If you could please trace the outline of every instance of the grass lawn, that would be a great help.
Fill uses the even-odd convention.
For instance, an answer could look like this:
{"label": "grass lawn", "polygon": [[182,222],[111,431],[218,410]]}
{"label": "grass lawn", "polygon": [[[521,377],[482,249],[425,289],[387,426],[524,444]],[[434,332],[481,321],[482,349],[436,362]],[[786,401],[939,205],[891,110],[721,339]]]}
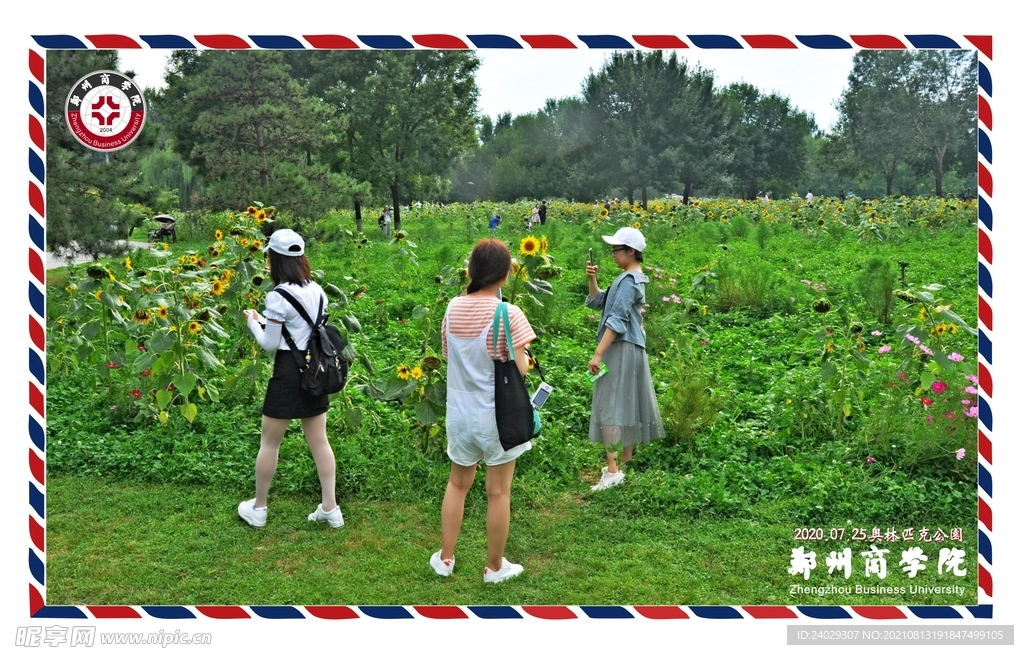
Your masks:
{"label": "grass lawn", "polygon": [[[935,573],[939,544],[924,544],[930,567],[911,580],[898,566],[901,544],[890,544],[887,579],[866,578],[859,552],[867,546],[855,541],[839,545],[853,547],[853,573],[848,580],[826,573],[825,558],[831,545],[793,541],[795,526],[773,521],[770,509],[760,508],[761,517],[725,520],[668,520],[619,514],[581,494],[558,493],[525,501],[513,485],[513,520],[506,555],[525,566],[524,575],[500,585],[484,585],[481,579],[486,550],[484,523],[486,501],[481,482],[469,494],[454,574],[447,580],[434,575],[426,560],[439,545],[441,487],[432,500],[415,503],[340,500],[347,524],[338,531],[305,520],[317,501],[314,497],[272,493],[268,526],[260,531],[248,527],[236,515],[235,507],[249,492],[233,494],[213,487],[151,484],[59,475],[50,477],[47,487],[47,604],[54,605],[358,605],[390,604],[413,605],[741,605],[970,605],[976,603],[976,564],[973,554],[965,561],[966,577]],[[904,587],[904,593],[791,594],[791,584]],[[791,548],[801,545],[818,550],[819,566],[808,581],[788,573]],[[909,586],[959,585],[966,593],[911,593]],[[969,529],[960,548],[976,554],[975,536]]]}

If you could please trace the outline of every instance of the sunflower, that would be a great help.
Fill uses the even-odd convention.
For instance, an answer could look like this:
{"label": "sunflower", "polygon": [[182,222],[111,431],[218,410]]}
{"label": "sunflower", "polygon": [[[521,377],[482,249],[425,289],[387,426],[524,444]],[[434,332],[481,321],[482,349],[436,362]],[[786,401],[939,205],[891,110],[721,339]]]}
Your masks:
{"label": "sunflower", "polygon": [[534,256],[541,250],[541,242],[536,237],[529,235],[522,240],[520,244],[519,253],[525,256]]}
{"label": "sunflower", "polygon": [[167,242],[163,242],[162,245],[163,250],[165,251],[169,250],[169,245]]}
{"label": "sunflower", "polygon": [[407,233],[403,230],[398,230],[393,235],[393,239],[400,242],[404,240],[407,236]]}
{"label": "sunflower", "polygon": [[542,256],[546,256],[549,247],[549,243],[546,235],[542,235],[540,241],[540,253]]}
{"label": "sunflower", "polygon": [[217,229],[214,234],[215,238],[215,240],[219,242],[223,239],[223,234],[221,230]]}
{"label": "sunflower", "polygon": [[188,257],[188,263],[193,265],[197,265],[199,260],[197,256],[196,255],[192,255]]}
{"label": "sunflower", "polygon": [[258,223],[261,223],[266,220],[267,216],[267,212],[261,209],[256,213],[255,218]]}
{"label": "sunflower", "polygon": [[103,292],[102,288],[94,294],[97,301],[100,301],[103,293]]}
{"label": "sunflower", "polygon": [[141,309],[143,310],[138,310],[133,314],[132,321],[136,323],[140,323],[144,325],[148,325],[151,321],[152,317],[147,310]]}
{"label": "sunflower", "polygon": [[512,274],[514,278],[520,278],[524,280],[528,280],[529,278],[527,272],[526,267],[519,263],[520,262],[513,261],[512,266]]}
{"label": "sunflower", "polygon": [[197,334],[201,329],[201,324],[197,321],[191,321],[188,326],[189,333],[193,334]]}
{"label": "sunflower", "polygon": [[126,258],[124,262],[124,266],[127,272],[132,270],[132,268],[131,260],[130,256],[126,257]]}
{"label": "sunflower", "polygon": [[609,213],[607,209],[603,208],[599,211],[598,216],[603,218],[604,217],[608,216]]}
{"label": "sunflower", "polygon": [[246,210],[249,215],[256,215],[257,211],[256,207],[249,205]]}
{"label": "sunflower", "polygon": [[159,305],[156,310],[156,318],[163,320],[167,320],[169,315],[169,311],[167,306],[163,305]]}
{"label": "sunflower", "polygon": [[244,248],[248,248],[250,244],[250,242],[247,238],[244,238],[240,239],[239,244]]}
{"label": "sunflower", "polygon": [[219,296],[224,293],[226,289],[226,285],[219,279],[213,281],[211,288],[211,292],[212,292],[214,296]]}
{"label": "sunflower", "polygon": [[640,229],[641,225],[641,223],[640,221],[636,221],[633,226],[634,228],[639,229]]}
{"label": "sunflower", "polygon": [[68,293],[72,293],[77,290],[76,286],[72,284],[70,284],[65,287],[65,289]]}
{"label": "sunflower", "polygon": [[423,372],[421,366],[416,366],[411,370],[409,374],[413,379],[418,380],[422,377]]}
{"label": "sunflower", "polygon": [[410,376],[411,372],[408,366],[404,364],[400,364],[397,368],[397,375],[399,379],[403,380],[407,380]]}

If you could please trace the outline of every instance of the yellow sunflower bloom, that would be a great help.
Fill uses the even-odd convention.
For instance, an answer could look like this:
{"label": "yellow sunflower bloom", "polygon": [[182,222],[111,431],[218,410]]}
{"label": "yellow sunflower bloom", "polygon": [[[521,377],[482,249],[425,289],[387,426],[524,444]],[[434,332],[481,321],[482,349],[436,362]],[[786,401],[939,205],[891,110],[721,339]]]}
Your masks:
{"label": "yellow sunflower bloom", "polygon": [[188,326],[188,330],[190,334],[195,334],[199,333],[201,329],[201,325],[196,321],[191,321]]}
{"label": "yellow sunflower bloom", "polygon": [[140,323],[144,325],[148,325],[151,321],[152,317],[148,311],[149,310],[138,310],[133,314],[132,321],[136,323]]}
{"label": "yellow sunflower bloom", "polygon": [[604,217],[608,216],[609,213],[607,209],[602,208],[599,212],[598,215],[600,217]]}
{"label": "yellow sunflower bloom", "polygon": [[169,245],[167,242],[163,242],[162,245],[163,250],[165,251],[169,250]]}
{"label": "yellow sunflower bloom", "polygon": [[546,235],[542,235],[540,242],[540,252],[542,256],[546,255],[548,251],[549,245],[548,239],[547,239]]}
{"label": "yellow sunflower bloom", "polygon": [[219,242],[223,239],[223,234],[221,230],[217,229],[214,234],[215,238],[215,240]]}
{"label": "yellow sunflower bloom", "polygon": [[103,289],[99,289],[94,295],[98,302],[99,301],[100,301],[103,293]]}
{"label": "yellow sunflower bloom", "polygon": [[212,283],[211,290],[214,296],[219,296],[224,293],[226,287],[222,281],[219,278]]}
{"label": "yellow sunflower bloom", "polygon": [[199,259],[196,255],[192,255],[188,257],[188,263],[194,265],[198,264]]}
{"label": "yellow sunflower bloom", "polygon": [[256,213],[255,217],[257,222],[262,222],[266,220],[267,216],[267,212],[261,209]]}
{"label": "yellow sunflower bloom", "polygon": [[127,271],[131,271],[132,269],[132,265],[130,256],[126,258],[124,262],[124,266]]}
{"label": "yellow sunflower bloom", "polygon": [[409,374],[413,379],[418,380],[422,377],[423,372],[421,366],[416,366],[411,370]]}
{"label": "yellow sunflower bloom", "polygon": [[249,205],[246,210],[249,215],[255,215],[257,212],[257,208],[253,206]]}
{"label": "yellow sunflower bloom", "polygon": [[521,255],[528,256],[534,256],[540,251],[541,243],[536,237],[530,235],[521,240],[519,251]]}
{"label": "yellow sunflower bloom", "polygon": [[169,315],[169,310],[167,306],[163,305],[159,305],[156,310],[156,317],[163,320],[167,320]]}
{"label": "yellow sunflower bloom", "polygon": [[408,366],[404,364],[400,364],[397,369],[397,376],[402,380],[406,380],[411,376],[411,372]]}

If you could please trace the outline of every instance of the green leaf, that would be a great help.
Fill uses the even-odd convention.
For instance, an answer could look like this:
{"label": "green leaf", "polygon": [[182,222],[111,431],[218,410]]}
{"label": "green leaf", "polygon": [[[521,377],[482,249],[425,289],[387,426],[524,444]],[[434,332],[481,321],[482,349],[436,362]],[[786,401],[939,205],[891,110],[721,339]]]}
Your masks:
{"label": "green leaf", "polygon": [[135,373],[139,373],[144,370],[149,369],[158,357],[158,353],[152,352],[147,352],[136,359],[132,366],[132,371]]}
{"label": "green leaf", "polygon": [[443,407],[446,403],[446,381],[440,381],[430,384],[426,389],[426,397],[430,402]]}
{"label": "green leaf", "polygon": [[831,362],[829,362],[823,366],[821,370],[822,380],[827,380],[833,376],[838,370],[835,364]]}
{"label": "green leaf", "polygon": [[359,353],[358,356],[359,361],[369,374],[373,376],[374,369],[371,361],[368,356],[364,353]]}
{"label": "green leaf", "polygon": [[162,353],[151,368],[153,375],[160,375],[172,367],[175,362],[175,355],[172,350],[168,350]]}
{"label": "green leaf", "polygon": [[345,294],[340,288],[333,284],[327,284],[324,289],[328,296],[339,299],[345,299]]}
{"label": "green leaf", "polygon": [[968,325],[959,315],[950,310],[944,310],[938,313],[945,319],[955,323],[969,332],[974,336],[977,336],[977,329]]}
{"label": "green leaf", "polygon": [[235,374],[230,374],[225,377],[225,391],[230,391],[234,389],[240,376]]}
{"label": "green leaf", "polygon": [[196,404],[192,403],[188,403],[181,406],[181,412],[184,418],[190,423],[192,423],[197,415],[198,411]]}
{"label": "green leaf", "polygon": [[168,350],[177,340],[176,336],[173,333],[160,331],[153,335],[147,343],[147,348],[151,351],[159,353]]}
{"label": "green leaf", "polygon": [[935,374],[930,371],[923,371],[920,380],[920,386],[924,388],[929,388],[936,379]]}
{"label": "green leaf", "polygon": [[437,422],[438,416],[431,403],[423,401],[415,404],[415,410],[417,419],[421,425],[431,425]]}
{"label": "green leaf", "polygon": [[170,403],[173,400],[174,394],[172,391],[166,390],[157,390],[156,396],[158,408],[162,410],[166,408]]}
{"label": "green leaf", "polygon": [[209,370],[218,370],[223,367],[222,362],[206,349],[201,347],[196,347],[196,354],[201,364]]}
{"label": "green leaf", "polygon": [[80,330],[81,335],[86,339],[90,340],[96,338],[100,333],[102,329],[102,325],[100,321],[91,321],[82,326]]}
{"label": "green leaf", "polygon": [[219,402],[219,391],[214,387],[209,385],[205,387],[205,388],[208,395],[211,401],[215,403]]}
{"label": "green leaf", "polygon": [[171,308],[171,312],[176,316],[184,320],[191,320],[191,315],[187,309],[181,305],[176,304]]}
{"label": "green leaf", "polygon": [[383,401],[384,399],[383,391],[379,387],[372,383],[366,384],[355,387],[360,390],[368,397],[374,400]]}
{"label": "green leaf", "polygon": [[204,332],[208,332],[221,339],[225,339],[229,336],[217,322],[211,320],[203,324],[203,328]]}
{"label": "green leaf", "polygon": [[932,294],[925,291],[918,291],[914,293],[916,297],[926,303],[930,304],[934,302],[934,297]]}
{"label": "green leaf", "polygon": [[842,407],[842,410],[845,417],[849,417],[852,412],[852,406],[850,402],[845,402]]}
{"label": "green leaf", "polygon": [[362,417],[362,413],[361,409],[357,407],[354,407],[346,412],[346,421],[348,425],[353,431],[357,431],[361,425]]}
{"label": "green leaf", "polygon": [[175,387],[183,397],[187,397],[194,389],[196,384],[197,378],[193,373],[187,373],[186,374],[173,376],[172,381]]}
{"label": "green leaf", "polygon": [[934,284],[923,285],[922,288],[931,291],[938,291],[944,288],[944,285],[933,283]]}
{"label": "green leaf", "polygon": [[351,314],[347,314],[341,318],[343,324],[349,332],[357,334],[361,332],[361,326],[357,318]]}
{"label": "green leaf", "polygon": [[788,364],[792,365],[796,364],[802,361],[805,355],[805,353],[801,351],[795,351],[790,353]]}
{"label": "green leaf", "polygon": [[412,311],[412,319],[418,319],[422,318],[427,314],[429,310],[424,306],[416,306]]}
{"label": "green leaf", "polygon": [[415,380],[410,380],[404,381],[397,378],[389,380],[383,391],[383,399],[387,401],[403,399],[409,396],[415,390],[416,386]]}
{"label": "green leaf", "polygon": [[115,309],[125,304],[118,300],[117,295],[109,291],[104,291],[100,298],[103,305],[112,309]]}

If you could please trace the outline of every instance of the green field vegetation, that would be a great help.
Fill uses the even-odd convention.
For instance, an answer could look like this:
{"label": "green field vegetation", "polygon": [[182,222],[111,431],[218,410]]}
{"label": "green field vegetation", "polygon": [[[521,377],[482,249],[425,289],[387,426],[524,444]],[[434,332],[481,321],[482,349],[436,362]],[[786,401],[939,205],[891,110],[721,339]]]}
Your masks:
{"label": "green field vegetation", "polygon": [[[551,202],[548,223],[527,236],[520,227],[532,204],[483,204],[408,209],[395,239],[355,232],[351,211],[298,223],[254,205],[253,212],[199,212],[179,222],[179,244],[49,274],[47,330],[48,603],[288,603],[971,604],[976,587],[976,383],[968,378],[976,369],[976,204],[938,198],[804,202],[797,198],[766,203],[702,199],[689,206],[655,198],[647,208]],[[446,304],[464,282],[463,262],[494,211],[506,218],[496,235],[510,244],[521,265],[505,296],[523,307],[539,336],[533,350],[556,392],[545,407],[543,435],[517,464],[509,558],[526,564],[528,576],[495,590],[481,590],[483,493],[473,490],[452,584],[434,579],[425,563],[439,536],[439,506],[448,474],[443,425],[444,366],[437,332]],[[332,300],[332,317],[348,334],[354,359],[348,388],[332,401],[327,430],[338,461],[339,495],[347,526],[335,534],[305,523],[319,490],[313,463],[296,425],[282,447],[267,529],[255,532],[236,519],[234,506],[251,495],[261,403],[271,363],[249,337],[240,311],[258,307],[269,287],[260,250],[271,228],[299,229]],[[586,442],[591,390],[583,374],[592,352],[598,316],[584,306],[587,250],[593,248],[603,288],[616,274],[601,235],[635,223],[648,236],[646,325],[649,356],[668,437],[638,452],[623,486],[592,496],[602,458],[600,447]],[[967,575],[936,574],[940,543],[921,544],[930,559],[921,584],[959,584],[970,597],[789,596],[789,561],[798,528],[890,530],[963,528]],[[888,579],[866,578],[855,541],[853,585],[915,583],[899,568],[902,541],[890,544]],[[806,584],[837,584],[824,565],[826,546],[818,546],[819,566]]]}

